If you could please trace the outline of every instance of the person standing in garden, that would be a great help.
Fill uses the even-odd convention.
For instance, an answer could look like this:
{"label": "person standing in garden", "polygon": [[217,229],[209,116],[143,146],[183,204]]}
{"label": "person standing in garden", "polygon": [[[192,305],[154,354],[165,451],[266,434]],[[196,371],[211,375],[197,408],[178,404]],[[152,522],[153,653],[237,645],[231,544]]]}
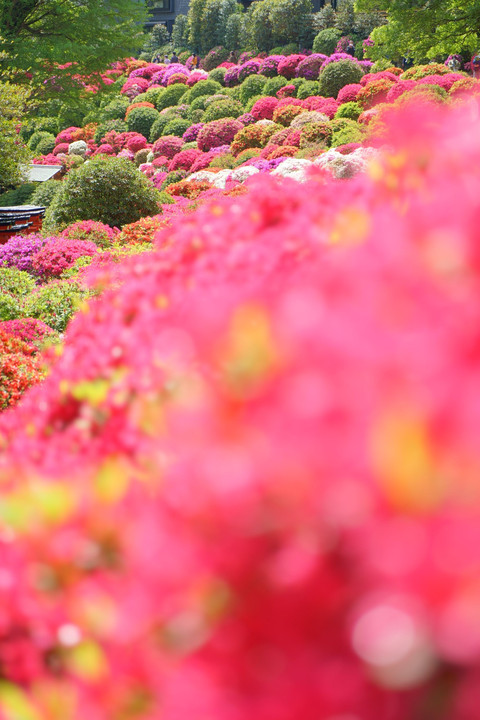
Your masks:
{"label": "person standing in garden", "polygon": [[174,49],[172,56],[170,60],[171,63],[178,63],[179,61],[179,59]]}
{"label": "person standing in garden", "polygon": [[480,53],[478,53],[472,57],[471,64],[473,77],[476,79],[480,79]]}

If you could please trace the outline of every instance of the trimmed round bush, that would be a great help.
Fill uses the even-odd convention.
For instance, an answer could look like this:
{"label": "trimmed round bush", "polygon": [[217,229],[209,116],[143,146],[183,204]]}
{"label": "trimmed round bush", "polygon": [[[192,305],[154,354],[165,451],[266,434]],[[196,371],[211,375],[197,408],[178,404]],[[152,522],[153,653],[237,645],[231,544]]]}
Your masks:
{"label": "trimmed round bush", "polygon": [[361,127],[356,122],[351,125],[341,128],[333,133],[330,142],[331,147],[336,147],[353,143],[361,143],[364,137],[364,133]]}
{"label": "trimmed round bush", "polygon": [[99,155],[77,169],[71,171],[62,183],[62,189],[55,197],[46,214],[44,224],[46,228],[62,227],[78,220],[96,220],[114,227],[120,227],[146,216],[153,215],[159,212],[158,203],[159,197],[158,192],[144,175],[139,172],[129,160],[122,158],[110,158]]}
{"label": "trimmed round bush", "polygon": [[38,288],[25,299],[22,306],[22,314],[26,317],[36,318],[44,322],[58,332],[63,332],[82,300],[88,296],[88,292],[82,289],[77,284],[64,280],[49,283]]}
{"label": "trimmed round bush", "polygon": [[338,41],[343,34],[335,28],[326,28],[318,33],[314,39],[313,44],[313,52],[316,54],[324,54],[328,56],[335,52],[336,46]]}
{"label": "trimmed round bush", "polygon": [[28,142],[28,146],[33,152],[37,152],[37,148],[42,140],[47,140],[51,142],[53,139],[52,151],[55,146],[55,137],[52,133],[45,131],[35,131],[31,136]]}
{"label": "trimmed round bush", "polygon": [[164,89],[162,93],[158,95],[157,101],[155,103],[156,109],[160,111],[166,108],[176,106],[185,94],[187,92],[187,88],[184,84],[176,83],[178,84],[171,85]]}
{"label": "trimmed round bush", "polygon": [[209,74],[209,79],[213,80],[221,84],[222,85],[224,85],[224,80],[226,72],[226,68],[221,67],[217,67],[212,70]]}
{"label": "trimmed round bush", "polygon": [[182,137],[183,135],[190,126],[190,122],[181,118],[176,118],[169,121],[164,128],[162,135],[173,135],[178,137]]}
{"label": "trimmed round bush", "polygon": [[111,226],[98,222],[89,220],[87,221],[79,221],[70,225],[62,231],[61,236],[65,238],[92,242],[99,247],[106,248],[110,247],[118,233],[118,229],[110,227]]}
{"label": "trimmed round bush", "polygon": [[338,109],[335,115],[335,118],[345,118],[350,119],[356,121],[360,115],[363,111],[362,107],[359,103],[355,102],[348,102],[341,105]]}
{"label": "trimmed round bush", "polygon": [[300,99],[306,99],[307,97],[318,96],[320,93],[320,85],[318,81],[309,80],[305,80],[298,88],[296,97]]}
{"label": "trimmed round bush", "polygon": [[47,155],[53,151],[55,147],[55,136],[52,134],[48,134],[50,135],[42,138],[38,143],[35,149],[35,153],[38,155]]}
{"label": "trimmed round bush", "polygon": [[287,79],[281,76],[276,76],[268,79],[263,88],[263,95],[272,96],[276,96],[276,94],[280,89],[288,84]]}
{"label": "trimmed round bush", "polygon": [[236,118],[243,113],[243,108],[240,103],[231,99],[224,100],[220,100],[209,104],[202,117],[202,122],[207,123],[211,121],[229,117],[232,118]]}
{"label": "trimmed round bush", "polygon": [[203,95],[213,95],[222,92],[223,88],[221,84],[215,80],[209,79],[198,81],[189,91],[189,96],[191,103],[195,99]]}
{"label": "trimmed round bush", "polygon": [[304,55],[295,54],[291,54],[279,62],[277,70],[278,74],[290,80],[296,77],[296,73],[298,65],[305,59]]}
{"label": "trimmed round bush", "polygon": [[129,100],[124,96],[119,95],[109,102],[102,110],[100,114],[103,121],[119,119],[123,120],[125,116],[125,113],[129,105]]}
{"label": "trimmed round bush", "polygon": [[305,58],[297,65],[296,72],[297,77],[312,81],[318,79],[319,74],[322,63],[327,59],[327,55],[320,53],[315,53]]}
{"label": "trimmed round bush", "polygon": [[356,100],[358,93],[363,87],[360,83],[352,83],[345,86],[339,90],[337,97],[338,103],[345,103],[353,101],[357,101]]}
{"label": "trimmed round bush", "polygon": [[59,237],[50,240],[39,250],[33,258],[32,264],[35,273],[43,280],[47,280],[61,276],[64,271],[72,266],[78,258],[86,256],[93,256],[97,254],[97,246],[92,241],[78,240],[73,238]]}
{"label": "trimmed round bush", "polygon": [[152,126],[159,116],[158,110],[146,107],[138,107],[130,111],[127,118],[128,131],[132,132],[136,132],[147,138],[149,137]]}
{"label": "trimmed round bush", "polygon": [[336,98],[340,90],[346,85],[355,83],[359,83],[364,73],[361,67],[355,62],[348,60],[340,60],[340,61],[328,64],[322,71],[319,79],[320,89],[320,94],[326,97]]}
{"label": "trimmed round bush", "polygon": [[256,120],[268,119],[271,120],[273,119],[273,114],[278,104],[278,100],[273,97],[262,97],[257,100],[251,108],[251,112],[255,119]]}
{"label": "trimmed round bush", "polygon": [[267,77],[260,75],[251,75],[244,80],[240,86],[240,99],[243,104],[245,104],[255,95],[263,94],[263,89],[267,81]]}
{"label": "trimmed round bush", "polygon": [[173,135],[171,136],[164,136],[159,139],[153,144],[152,151],[155,157],[165,157],[169,159],[173,158],[183,147],[183,139]]}

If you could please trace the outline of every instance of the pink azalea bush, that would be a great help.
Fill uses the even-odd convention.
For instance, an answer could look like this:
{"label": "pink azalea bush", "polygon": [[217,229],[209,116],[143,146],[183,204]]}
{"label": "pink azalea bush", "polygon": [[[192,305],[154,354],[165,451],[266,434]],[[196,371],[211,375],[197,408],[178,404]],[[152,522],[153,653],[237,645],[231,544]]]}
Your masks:
{"label": "pink azalea bush", "polygon": [[72,266],[78,258],[88,256],[93,256],[98,252],[96,244],[92,241],[69,238],[58,237],[50,240],[44,244],[42,248],[32,257],[32,264],[33,272],[39,276],[44,280],[52,278],[58,278],[64,271]]}

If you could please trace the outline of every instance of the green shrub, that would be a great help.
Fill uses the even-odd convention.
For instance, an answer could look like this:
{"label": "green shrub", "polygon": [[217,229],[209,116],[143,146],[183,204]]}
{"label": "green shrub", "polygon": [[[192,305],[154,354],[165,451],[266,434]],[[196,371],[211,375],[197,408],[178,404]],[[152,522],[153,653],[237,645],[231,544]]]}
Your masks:
{"label": "green shrub", "polygon": [[335,115],[335,118],[347,118],[355,121],[359,117],[363,110],[360,104],[352,101],[342,104],[338,109]]}
{"label": "green shrub", "polygon": [[162,113],[159,115],[153,124],[149,136],[149,142],[155,142],[163,133],[164,129],[169,122],[176,119],[180,119],[180,114],[178,110],[172,108],[172,109]]}
{"label": "green shrub", "polygon": [[130,103],[128,99],[124,96],[120,95],[109,102],[102,110],[100,114],[101,117],[104,122],[110,120],[117,120],[115,119],[123,120],[125,116],[126,111]]}
{"label": "green shrub", "polygon": [[166,88],[159,94],[155,104],[158,111],[171,107],[176,106],[187,91],[187,86],[181,83],[176,83]]}
{"label": "green shrub", "polygon": [[320,31],[316,36],[313,42],[313,53],[321,53],[327,55],[334,53],[337,43],[341,36],[341,32],[335,28],[327,28]]}
{"label": "green shrub", "polygon": [[19,318],[21,315],[20,303],[18,298],[7,292],[0,290],[0,320],[3,321],[15,319]]}
{"label": "green shrub", "polygon": [[236,118],[243,113],[243,108],[241,104],[231,99],[224,100],[220,100],[209,104],[206,110],[203,114],[201,121],[205,123],[215,120],[228,117]]}
{"label": "green shrub", "polygon": [[290,83],[288,80],[282,76],[275,76],[267,80],[262,90],[262,94],[268,96],[275,96],[278,91],[283,87]]}
{"label": "green shrub", "polygon": [[262,94],[263,89],[267,81],[266,76],[252,74],[243,81],[240,86],[240,99],[243,104],[246,104],[250,98],[256,95]]}
{"label": "green shrub", "polygon": [[25,298],[21,309],[23,316],[35,318],[41,320],[58,332],[63,332],[72,316],[78,308],[83,299],[87,297],[89,293],[81,288],[76,284],[65,280],[52,282],[38,288]]}
{"label": "green shrub", "polygon": [[50,133],[56,136],[59,130],[58,121],[57,117],[40,117],[35,119],[35,129],[39,131],[45,131]]}
{"label": "green shrub", "polygon": [[187,177],[187,172],[184,170],[176,170],[168,173],[165,178],[161,186],[161,189],[164,190],[170,185],[180,181]]}
{"label": "green shrub", "polygon": [[163,130],[162,135],[174,135],[178,137],[182,137],[185,131],[189,128],[191,124],[189,120],[185,120],[181,118],[176,118],[169,121]]}
{"label": "green shrub", "polygon": [[42,138],[38,143],[35,149],[35,155],[46,155],[52,152],[55,147],[56,143],[54,135],[48,134],[49,135]]}
{"label": "green shrub", "polygon": [[193,110],[189,113],[188,118],[190,122],[190,124],[195,124],[201,122],[202,122],[203,112],[201,109],[196,109],[194,110]]}
{"label": "green shrub", "polygon": [[20,270],[14,267],[0,267],[0,291],[10,293],[16,296],[22,296],[31,292],[35,287],[35,281],[29,273]]}
{"label": "green shrub", "polygon": [[112,130],[114,130],[119,133],[127,131],[127,124],[122,120],[118,119],[114,119],[100,124],[97,128],[94,135],[94,143],[100,144],[102,139],[106,134]]}
{"label": "green shrub", "polygon": [[209,74],[209,79],[210,79],[219,83],[224,86],[224,79],[226,72],[226,68],[217,67],[212,70]]}
{"label": "green shrub", "polygon": [[208,101],[211,96],[209,95],[201,95],[201,96],[194,98],[190,104],[190,112],[199,109],[203,111],[206,109]]}
{"label": "green shrub", "polygon": [[142,164],[147,162],[147,159],[150,151],[148,148],[144,148],[139,150],[135,153],[134,159],[135,165],[138,167]]}
{"label": "green shrub", "polygon": [[47,181],[35,184],[36,186],[30,200],[31,204],[40,206],[49,207],[56,194],[61,188],[61,182],[54,180],[47,180]]}
{"label": "green shrub", "polygon": [[351,143],[360,143],[364,138],[364,132],[361,126],[356,123],[355,124],[338,130],[333,133],[330,142],[331,147],[336,147]]}
{"label": "green shrub", "polygon": [[208,78],[209,79],[201,80],[194,85],[189,92],[190,100],[192,103],[194,99],[199,97],[203,95],[213,95],[222,92],[223,89],[220,83],[212,79]]}
{"label": "green shrub", "polygon": [[320,95],[320,85],[318,81],[313,81],[305,80],[300,86],[297,91],[296,97],[300,99],[306,99],[307,97],[316,96]]}
{"label": "green shrub", "polygon": [[146,107],[138,107],[130,111],[127,118],[127,125],[128,131],[139,133],[148,139],[150,134],[151,129],[154,123],[159,118],[159,113],[157,109]]}
{"label": "green shrub", "polygon": [[224,89],[224,92],[232,99],[239,101],[241,101],[241,89],[240,85],[236,85],[235,87],[227,88]]}
{"label": "green shrub", "polygon": [[45,139],[49,140],[53,140],[55,143],[55,137],[53,134],[46,131],[35,131],[32,135],[28,141],[28,147],[34,152],[36,152],[38,146],[41,141]]}
{"label": "green shrub", "polygon": [[99,155],[93,158],[79,168],[70,172],[62,183],[62,188],[55,196],[45,215],[44,230],[51,231],[79,220],[96,220],[115,227],[134,222],[142,217],[158,213],[159,193],[144,175],[137,170],[133,163],[124,158],[112,158]]}
{"label": "green shrub", "polygon": [[4,207],[27,204],[42,204],[40,203],[36,203],[31,199],[39,185],[44,185],[44,183],[31,182],[33,183],[25,183],[14,189],[6,191],[6,192],[0,195],[0,207]]}
{"label": "green shrub", "polygon": [[227,153],[224,155],[220,155],[214,158],[210,163],[209,167],[214,168],[226,169],[230,169],[234,167],[236,159],[231,153]]}
{"label": "green shrub", "polygon": [[156,107],[160,97],[164,91],[164,87],[154,88],[150,88],[143,94],[145,101],[153,103]]}
{"label": "green shrub", "polygon": [[340,89],[348,84],[358,83],[364,74],[362,68],[355,62],[348,60],[339,60],[341,61],[331,63],[324,68],[319,77],[320,91],[322,96],[329,97],[336,97]]}

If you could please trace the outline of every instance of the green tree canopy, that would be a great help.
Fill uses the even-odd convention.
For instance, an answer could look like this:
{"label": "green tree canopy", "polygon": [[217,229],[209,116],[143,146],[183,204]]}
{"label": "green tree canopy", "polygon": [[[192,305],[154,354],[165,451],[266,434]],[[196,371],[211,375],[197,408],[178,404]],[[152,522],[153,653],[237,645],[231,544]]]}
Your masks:
{"label": "green tree canopy", "polygon": [[480,41],[480,0],[357,0],[356,8],[361,11],[383,11],[387,13],[388,24],[374,30],[372,36],[376,45],[368,52],[373,59],[388,55],[408,55],[417,61],[460,52],[473,52],[479,49]]}
{"label": "green tree canopy", "polygon": [[0,193],[8,188],[19,184],[22,180],[22,166],[28,164],[31,154],[22,141],[18,133],[19,127],[19,118],[21,118],[28,95],[28,89],[10,84],[0,82]]}
{"label": "green tree canopy", "polygon": [[141,43],[142,22],[146,19],[145,2],[138,0],[0,0],[0,73],[4,78],[9,75],[14,77],[16,82],[30,82],[49,91],[49,78],[55,75],[57,86],[67,89],[68,85],[79,87],[74,75],[91,76],[107,67],[110,63],[135,51]]}

